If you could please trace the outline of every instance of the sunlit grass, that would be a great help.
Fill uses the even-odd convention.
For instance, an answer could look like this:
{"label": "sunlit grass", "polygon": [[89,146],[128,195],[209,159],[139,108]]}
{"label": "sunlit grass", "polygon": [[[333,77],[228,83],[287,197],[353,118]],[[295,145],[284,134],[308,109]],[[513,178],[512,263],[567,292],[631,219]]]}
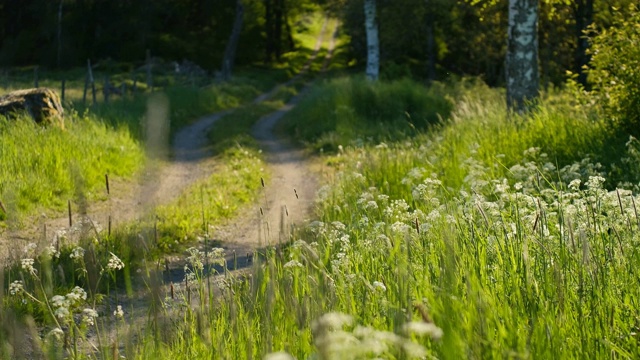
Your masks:
{"label": "sunlit grass", "polygon": [[13,214],[28,214],[36,210],[59,209],[66,204],[66,200],[73,197],[76,189],[81,188],[85,190],[87,198],[92,201],[102,198],[102,193],[96,190],[104,188],[105,174],[129,179],[144,162],[144,153],[139,142],[132,138],[126,129],[110,127],[91,115],[74,115],[67,118],[64,130],[55,127],[43,128],[27,118],[15,120],[0,120],[0,197]]}
{"label": "sunlit grass", "polygon": [[[523,116],[507,116],[503,92],[473,81],[427,87],[408,80],[372,84],[360,79],[339,79],[320,84],[290,115],[285,126],[294,138],[320,153],[329,174],[318,194],[316,221],[297,231],[285,247],[257,249],[251,268],[242,273],[230,272],[223,266],[208,269],[205,264],[223,264],[221,249],[183,251],[185,278],[163,288],[161,254],[181,250],[199,237],[210,240],[210,227],[222,223],[255,201],[261,181],[269,173],[248,133],[259,117],[278,109],[305,85],[304,79],[279,90],[270,101],[248,106],[219,120],[209,136],[221,161],[213,175],[194,185],[172,203],[156,209],[151,223],[136,224],[108,235],[96,228],[82,248],[27,247],[21,262],[5,272],[0,315],[0,354],[7,358],[23,350],[14,334],[33,332],[35,354],[42,350],[48,358],[103,356],[141,359],[316,358],[328,359],[493,358],[640,358],[637,334],[640,329],[638,228],[638,172],[621,170],[637,168],[640,158],[637,140],[619,142],[603,123],[573,104],[573,100],[562,92],[545,93],[538,108]],[[31,144],[31,138],[44,134],[57,144],[66,141],[75,146],[66,152],[95,161],[96,156],[75,149],[91,146],[73,138],[74,131],[105,138],[102,147],[116,152],[98,157],[120,156],[114,143],[137,144],[125,123],[79,118],[66,131],[40,128],[25,120],[16,124],[2,123],[2,130]],[[254,96],[242,81],[220,91],[212,89],[201,98],[198,91],[176,90],[176,126],[188,123],[198,112],[211,106],[233,107]],[[118,312],[118,294],[132,296],[137,285],[150,295],[144,330],[135,330],[131,307]],[[123,331],[97,345],[100,335],[115,327]],[[6,141],[14,166],[22,154]],[[29,157],[23,162],[33,168],[44,166]],[[53,174],[66,171],[63,165],[46,170]],[[30,318],[36,318],[42,331],[38,334]],[[108,139],[116,133],[124,137],[112,143]],[[87,310],[101,310],[97,319]],[[86,300],[75,286],[84,287]],[[103,293],[109,297],[100,305]]]}
{"label": "sunlit grass", "polygon": [[230,219],[239,215],[239,211],[255,200],[261,185],[261,179],[268,179],[269,175],[260,153],[255,148],[243,147],[240,143],[228,148],[219,156],[220,164],[213,170],[211,175],[193,185],[171,203],[159,207],[155,210],[158,234],[157,245],[160,254],[168,252],[174,253],[180,252],[185,244],[192,244],[195,240],[210,237],[214,228],[223,224]]}

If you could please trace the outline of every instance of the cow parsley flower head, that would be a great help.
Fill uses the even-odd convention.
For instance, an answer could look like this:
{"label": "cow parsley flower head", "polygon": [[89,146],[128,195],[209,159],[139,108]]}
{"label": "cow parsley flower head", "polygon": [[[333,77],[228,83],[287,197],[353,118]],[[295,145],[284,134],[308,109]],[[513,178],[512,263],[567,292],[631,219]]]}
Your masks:
{"label": "cow parsley flower head", "polygon": [[21,265],[22,269],[27,271],[27,272],[33,276],[37,276],[37,271],[34,267],[34,259],[32,258],[24,258],[26,259],[21,259]]}
{"label": "cow parsley flower head", "polygon": [[111,256],[107,265],[107,269],[111,271],[120,270],[124,268],[125,266],[124,262],[114,254],[110,252]]}
{"label": "cow parsley flower head", "polygon": [[24,292],[24,286],[22,281],[21,280],[17,280],[12,282],[9,286],[9,293],[14,296],[20,295],[20,294]]}
{"label": "cow parsley flower head", "polygon": [[58,259],[60,255],[60,253],[53,244],[44,249],[43,254],[48,257]]}
{"label": "cow parsley flower head", "polygon": [[84,248],[77,246],[71,251],[70,258],[75,261],[78,261],[83,259],[84,258],[85,250]]}
{"label": "cow parsley flower head", "polygon": [[374,281],[373,284],[373,288],[377,291],[385,292],[387,289],[383,282],[378,281]]}
{"label": "cow parsley flower head", "polygon": [[82,314],[82,321],[88,325],[92,327],[95,323],[95,319],[99,317],[97,311],[91,308],[84,308]]}
{"label": "cow parsley flower head", "polygon": [[124,316],[124,312],[121,305],[117,305],[117,309],[114,312],[114,316],[117,318],[123,318]]}
{"label": "cow parsley flower head", "polygon": [[575,179],[571,181],[568,186],[569,188],[575,191],[579,190],[581,182],[581,180],[579,179]]}
{"label": "cow parsley flower head", "polygon": [[283,268],[302,268],[303,266],[301,263],[295,260],[292,260],[284,264]]}
{"label": "cow parsley flower head", "polygon": [[443,335],[442,329],[437,326],[433,323],[429,322],[416,322],[412,321],[404,324],[403,329],[407,334],[414,334],[418,336],[428,336],[433,339],[436,340],[440,339]]}
{"label": "cow parsley flower head", "polygon": [[54,315],[59,319],[61,320],[67,318],[70,314],[69,309],[66,307],[59,307],[54,311]]}
{"label": "cow parsley flower head", "polygon": [[80,303],[82,301],[87,299],[87,294],[83,288],[76,286],[71,292],[66,295],[67,300],[73,305]]}
{"label": "cow parsley flower head", "polygon": [[588,188],[592,190],[601,189],[604,182],[605,182],[605,178],[604,178],[600,176],[589,176],[589,180],[585,184]]}

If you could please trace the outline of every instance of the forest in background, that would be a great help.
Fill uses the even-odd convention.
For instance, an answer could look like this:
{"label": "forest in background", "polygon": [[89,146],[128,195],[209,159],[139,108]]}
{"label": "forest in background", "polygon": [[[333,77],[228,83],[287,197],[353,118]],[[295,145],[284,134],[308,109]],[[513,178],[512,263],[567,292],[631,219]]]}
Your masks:
{"label": "forest in background", "polygon": [[[88,58],[95,62],[110,59],[117,63],[143,64],[147,49],[155,56],[170,61],[189,60],[212,72],[219,69],[233,25],[237,4],[236,0],[6,0],[0,3],[0,67],[32,66],[37,65],[54,69],[82,66]],[[383,79],[410,76],[419,79],[444,79],[450,76],[480,76],[488,85],[504,86],[504,61],[506,49],[507,0],[379,0],[377,17],[380,32],[381,72]],[[366,36],[364,24],[363,0],[242,0],[245,15],[236,56],[236,65],[259,65],[277,62],[283,53],[293,50],[296,45],[291,35],[294,30],[306,26],[299,15],[319,6],[342,20],[342,30],[351,40],[346,44],[349,65],[362,69],[366,60]],[[542,0],[539,9],[539,53],[541,80],[543,86],[560,84],[567,79],[567,70],[579,75],[578,80],[586,85],[586,77],[580,73],[589,60],[589,41],[584,35],[589,29],[600,30],[610,27],[618,17],[623,17],[633,0]]]}

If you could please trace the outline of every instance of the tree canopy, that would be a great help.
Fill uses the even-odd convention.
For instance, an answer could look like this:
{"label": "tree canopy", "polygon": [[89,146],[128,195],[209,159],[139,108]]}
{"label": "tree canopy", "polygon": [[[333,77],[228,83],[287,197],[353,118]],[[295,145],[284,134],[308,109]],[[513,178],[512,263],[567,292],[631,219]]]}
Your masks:
{"label": "tree canopy", "polygon": [[[156,56],[172,60],[188,59],[209,70],[219,69],[233,27],[237,0],[6,0],[0,3],[0,66],[43,65],[53,67],[82,66],[88,58],[97,60],[110,58],[117,61],[143,62],[147,48]],[[376,18],[379,29],[381,78],[395,78],[409,75],[419,79],[443,79],[450,76],[479,75],[490,85],[504,85],[507,41],[508,0],[378,0]],[[278,61],[282,53],[293,48],[290,35],[299,14],[319,7],[342,20],[342,32],[350,37],[347,46],[349,63],[363,70],[366,64],[367,46],[363,6],[365,0],[243,0],[244,20],[238,44],[236,62],[242,64]],[[558,84],[566,80],[567,72],[580,73],[589,60],[588,50],[589,42],[584,36],[586,28],[607,29],[635,2],[631,0],[540,0],[538,32],[541,85]],[[587,78],[583,74],[579,79],[584,84]]]}

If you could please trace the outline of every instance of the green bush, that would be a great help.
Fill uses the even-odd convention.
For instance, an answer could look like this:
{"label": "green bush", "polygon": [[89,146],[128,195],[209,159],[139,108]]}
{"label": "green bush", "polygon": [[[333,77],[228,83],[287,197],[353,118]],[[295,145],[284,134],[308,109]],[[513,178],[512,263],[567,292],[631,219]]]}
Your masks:
{"label": "green bush", "polygon": [[617,16],[618,23],[609,29],[602,31],[593,38],[591,68],[589,72],[589,80],[593,86],[594,94],[603,111],[603,115],[610,120],[621,131],[635,135],[640,135],[640,11],[637,5],[632,5],[627,16]]}
{"label": "green bush", "polygon": [[286,130],[298,140],[314,144],[314,148],[332,151],[339,145],[348,145],[353,139],[368,140],[376,142],[398,139],[437,123],[443,117],[447,117],[452,109],[452,105],[445,95],[435,87],[427,88],[420,84],[409,79],[387,82],[383,81],[372,83],[362,78],[342,78],[325,83],[313,89],[305,99],[287,115],[284,122]]}

